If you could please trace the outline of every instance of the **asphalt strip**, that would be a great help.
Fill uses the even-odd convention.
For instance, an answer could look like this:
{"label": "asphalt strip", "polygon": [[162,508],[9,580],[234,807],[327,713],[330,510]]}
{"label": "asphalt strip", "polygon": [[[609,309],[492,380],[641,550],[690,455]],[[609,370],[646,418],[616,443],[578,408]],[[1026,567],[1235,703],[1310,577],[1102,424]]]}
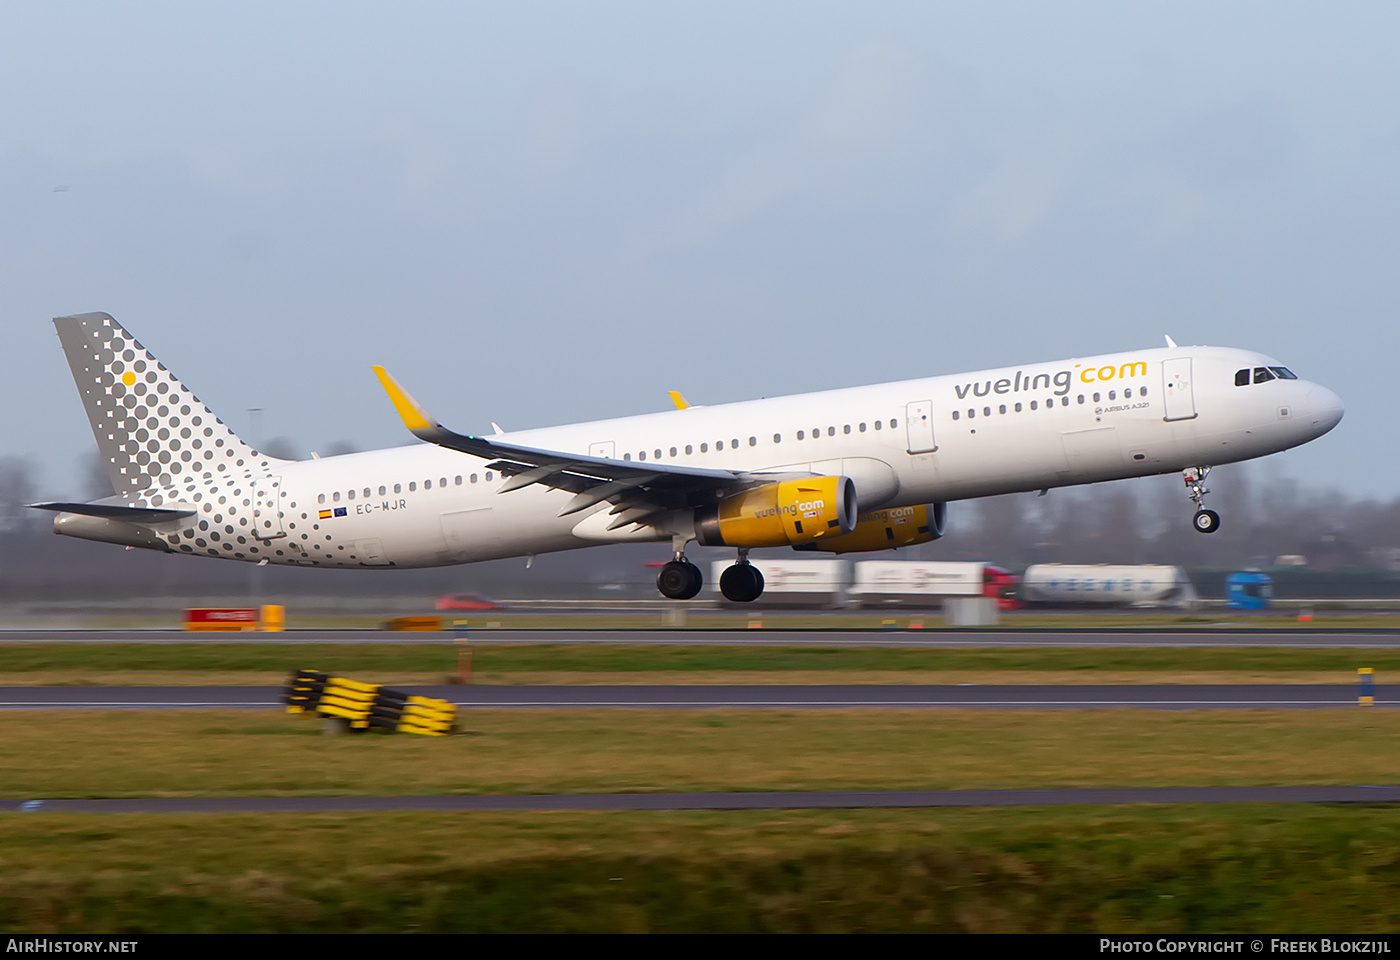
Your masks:
{"label": "asphalt strip", "polygon": [[1216,787],[1175,787],[851,792],[773,792],[357,797],[0,800],[0,813],[300,813],[424,811],[453,812],[484,811],[709,810],[858,809],[1208,803],[1333,803],[1400,804],[1400,784],[1384,785]]}

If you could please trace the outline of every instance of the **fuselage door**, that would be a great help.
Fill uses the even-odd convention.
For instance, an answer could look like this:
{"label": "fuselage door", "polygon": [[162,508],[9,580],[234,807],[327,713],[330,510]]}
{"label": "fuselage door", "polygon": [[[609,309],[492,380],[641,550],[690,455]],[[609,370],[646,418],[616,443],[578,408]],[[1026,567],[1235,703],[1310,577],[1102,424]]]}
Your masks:
{"label": "fuselage door", "polygon": [[906,405],[906,419],[908,443],[908,452],[913,455],[936,451],[932,419],[932,402],[927,400],[911,402]]}
{"label": "fuselage door", "polygon": [[615,441],[603,441],[590,444],[589,451],[589,456],[597,458],[611,459],[615,459]]}
{"label": "fuselage door", "polygon": [[1164,360],[1163,365],[1163,389],[1165,400],[1165,413],[1164,420],[1170,421],[1194,418],[1197,414],[1194,405],[1191,358],[1183,357]]}
{"label": "fuselage door", "polygon": [[264,477],[256,479],[253,502],[253,519],[255,536],[263,540],[271,540],[285,536],[279,502],[281,493],[280,488],[280,477]]}

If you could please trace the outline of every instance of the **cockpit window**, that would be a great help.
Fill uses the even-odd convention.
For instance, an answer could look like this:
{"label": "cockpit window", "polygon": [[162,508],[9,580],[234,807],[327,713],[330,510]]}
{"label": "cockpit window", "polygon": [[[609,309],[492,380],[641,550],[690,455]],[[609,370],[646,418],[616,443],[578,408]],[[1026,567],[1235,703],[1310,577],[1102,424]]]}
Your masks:
{"label": "cockpit window", "polygon": [[1274,366],[1268,367],[1245,368],[1236,371],[1234,379],[1235,386],[1246,386],[1252,383],[1257,384],[1263,383],[1277,379],[1292,380],[1298,379],[1296,375],[1286,367]]}

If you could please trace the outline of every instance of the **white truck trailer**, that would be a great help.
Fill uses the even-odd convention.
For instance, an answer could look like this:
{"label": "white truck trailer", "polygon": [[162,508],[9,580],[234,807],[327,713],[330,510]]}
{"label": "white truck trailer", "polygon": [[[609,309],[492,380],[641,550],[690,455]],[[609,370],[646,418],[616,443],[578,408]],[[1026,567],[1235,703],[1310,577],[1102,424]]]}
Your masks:
{"label": "white truck trailer", "polygon": [[929,562],[900,560],[888,561],[867,560],[856,563],[854,582],[849,590],[852,603],[862,606],[872,606],[884,603],[908,605],[939,605],[947,597],[981,597],[985,593],[986,564],[979,562]]}
{"label": "white truck trailer", "polygon": [[[750,561],[763,574],[765,585],[764,592],[758,601],[750,604],[735,604],[748,608],[755,607],[789,605],[840,607],[845,605],[850,573],[850,562],[843,559],[792,559],[754,558]],[[721,574],[733,563],[732,559],[713,561],[706,587],[723,603],[727,604],[720,594],[719,585]]]}
{"label": "white truck trailer", "polygon": [[1040,604],[1112,606],[1164,606],[1187,607],[1195,605],[1200,600],[1190,581],[1178,566],[1158,565],[1059,564],[1034,564],[1025,571],[1021,583],[1021,598],[1024,603]]}

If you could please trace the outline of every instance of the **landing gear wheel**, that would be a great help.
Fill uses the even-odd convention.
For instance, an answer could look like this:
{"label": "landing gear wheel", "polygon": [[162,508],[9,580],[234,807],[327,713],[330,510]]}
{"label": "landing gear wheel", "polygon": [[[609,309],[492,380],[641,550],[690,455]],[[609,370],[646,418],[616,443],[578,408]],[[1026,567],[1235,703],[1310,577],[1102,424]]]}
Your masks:
{"label": "landing gear wheel", "polygon": [[1204,483],[1211,470],[1210,466],[1201,465],[1184,469],[1182,473],[1189,497],[1198,509],[1193,518],[1193,527],[1200,533],[1214,533],[1220,527],[1220,519],[1217,513],[1204,507],[1204,497],[1209,492]]}
{"label": "landing gear wheel", "polygon": [[748,563],[737,563],[724,570],[720,580],[720,589],[724,597],[732,602],[752,602],[762,594],[764,587],[764,580],[760,570]]}
{"label": "landing gear wheel", "polygon": [[1193,516],[1193,526],[1200,533],[1213,533],[1219,529],[1220,521],[1219,515],[1214,510],[1201,509]]}
{"label": "landing gear wheel", "polygon": [[703,584],[703,577],[699,568],[694,564],[686,560],[673,560],[662,567],[657,578],[657,586],[662,595],[672,600],[690,600],[699,593]]}

